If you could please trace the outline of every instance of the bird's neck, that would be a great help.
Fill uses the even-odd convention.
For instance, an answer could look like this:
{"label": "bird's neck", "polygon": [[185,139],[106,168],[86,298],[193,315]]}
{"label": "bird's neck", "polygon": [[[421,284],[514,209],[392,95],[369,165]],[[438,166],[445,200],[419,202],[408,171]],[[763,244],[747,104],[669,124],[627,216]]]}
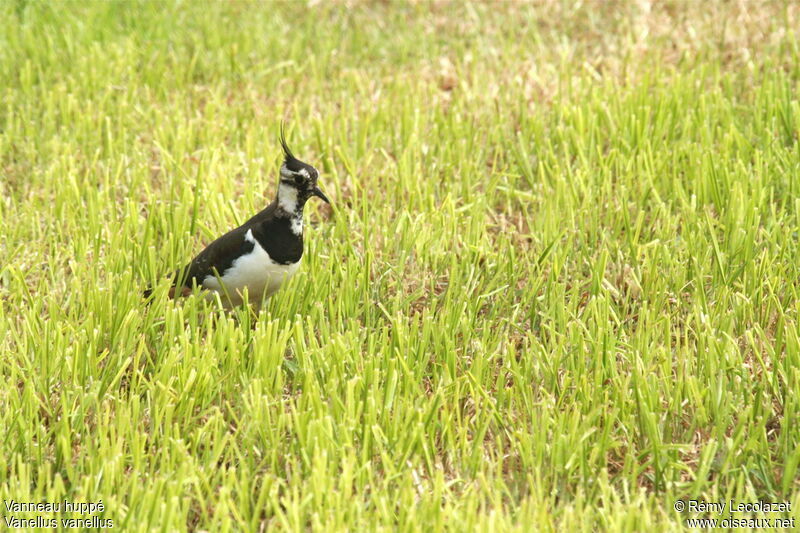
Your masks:
{"label": "bird's neck", "polygon": [[303,209],[305,204],[305,200],[299,194],[297,189],[291,186],[280,183],[276,199],[279,208],[286,214],[292,216],[298,216],[302,217]]}
{"label": "bird's neck", "polygon": [[276,200],[278,207],[278,215],[290,219],[292,232],[298,235],[302,234],[303,224],[303,210],[305,201],[294,187],[281,183],[279,185]]}

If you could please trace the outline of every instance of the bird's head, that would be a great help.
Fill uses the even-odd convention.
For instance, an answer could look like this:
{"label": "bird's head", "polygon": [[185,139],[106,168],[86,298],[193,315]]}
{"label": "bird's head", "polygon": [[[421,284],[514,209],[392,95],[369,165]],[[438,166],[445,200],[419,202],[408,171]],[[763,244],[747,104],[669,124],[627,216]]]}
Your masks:
{"label": "bird's head", "polygon": [[294,156],[286,143],[283,128],[281,130],[281,143],[284,154],[284,161],[280,168],[280,183],[279,192],[282,188],[289,195],[295,195],[302,206],[311,196],[317,196],[328,204],[330,202],[326,195],[320,190],[317,184],[319,175],[318,171],[312,166],[299,160]]}

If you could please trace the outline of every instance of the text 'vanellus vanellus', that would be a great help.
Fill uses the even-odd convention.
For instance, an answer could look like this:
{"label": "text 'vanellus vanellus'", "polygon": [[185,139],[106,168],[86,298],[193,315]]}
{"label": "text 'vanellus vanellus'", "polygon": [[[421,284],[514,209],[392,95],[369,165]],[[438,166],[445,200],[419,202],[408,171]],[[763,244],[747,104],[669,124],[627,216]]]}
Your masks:
{"label": "text 'vanellus vanellus'", "polygon": [[[288,146],[281,130],[281,143],[285,159],[280,169],[280,179],[276,197],[270,205],[237,228],[216,239],[194,258],[189,264],[174,275],[170,296],[187,295],[194,285],[219,293],[222,303],[228,307],[242,304],[246,290],[249,302],[258,303],[273,293],[298,270],[303,252],[303,210],[306,202],[314,195],[329,203],[328,197],[317,187],[319,173],[314,167],[295,158]],[[148,297],[151,291],[146,291]]]}

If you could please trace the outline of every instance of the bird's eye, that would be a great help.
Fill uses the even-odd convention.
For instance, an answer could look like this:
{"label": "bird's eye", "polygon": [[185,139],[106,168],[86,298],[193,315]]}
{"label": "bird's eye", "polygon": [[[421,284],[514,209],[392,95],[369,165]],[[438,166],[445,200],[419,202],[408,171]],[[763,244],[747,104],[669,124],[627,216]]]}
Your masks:
{"label": "bird's eye", "polygon": [[299,185],[303,183],[304,179],[301,175],[297,174],[299,175],[295,175],[294,180],[297,185]]}

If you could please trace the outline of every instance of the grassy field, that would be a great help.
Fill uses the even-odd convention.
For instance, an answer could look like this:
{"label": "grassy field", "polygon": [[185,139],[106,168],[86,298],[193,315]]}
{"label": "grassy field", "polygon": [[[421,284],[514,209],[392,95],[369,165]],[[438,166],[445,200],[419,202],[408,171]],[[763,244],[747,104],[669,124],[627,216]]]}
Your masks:
{"label": "grassy field", "polygon": [[[373,3],[0,3],[0,495],[4,529],[13,518],[104,518],[125,531],[395,530],[643,531],[684,530],[687,517],[729,517],[674,511],[676,500],[790,502],[792,511],[778,514],[736,513],[732,517],[800,517],[800,265],[800,41],[797,3],[738,2]],[[283,119],[295,154],[318,167],[332,206],[309,205],[304,268],[258,315],[243,309],[227,314],[197,295],[173,303],[163,275],[182,265],[211,240],[264,207],[274,194],[281,155],[277,138]],[[103,502],[103,513],[11,512],[9,502]],[[146,307],[140,291],[155,283],[156,302]]]}

